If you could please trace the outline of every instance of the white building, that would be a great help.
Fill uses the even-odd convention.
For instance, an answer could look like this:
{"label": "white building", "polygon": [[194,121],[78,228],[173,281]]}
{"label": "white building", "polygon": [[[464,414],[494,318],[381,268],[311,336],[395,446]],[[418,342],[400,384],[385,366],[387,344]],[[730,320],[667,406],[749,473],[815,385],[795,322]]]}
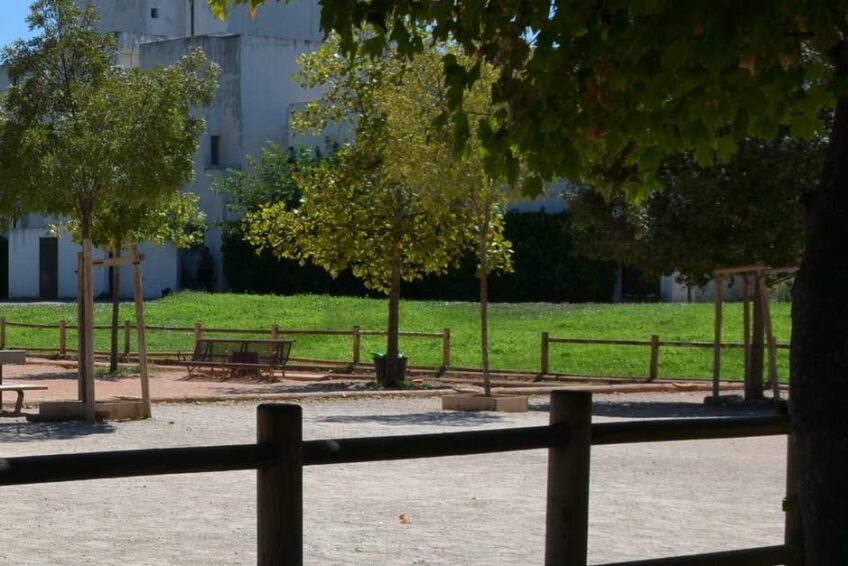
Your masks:
{"label": "white building", "polygon": [[[312,98],[292,81],[299,55],[317,49],[322,38],[319,28],[320,10],[317,0],[294,0],[286,4],[271,3],[263,7],[261,17],[251,21],[245,7],[232,10],[227,22],[214,19],[205,0],[80,0],[93,2],[99,10],[101,31],[114,33],[119,41],[119,64],[147,67],[172,64],[194,47],[201,47],[210,59],[221,66],[220,84],[214,103],[206,110],[207,128],[195,159],[196,180],[186,189],[198,194],[210,225],[228,218],[223,196],[211,192],[211,178],[225,170],[242,166],[245,155],[258,154],[261,147],[271,140],[287,147],[289,106]],[[31,214],[23,218],[11,232],[0,236],[0,298],[29,299],[73,298],[76,294],[76,256],[79,249],[66,234],[56,237],[48,231],[54,221]],[[166,289],[178,290],[193,281],[197,252],[175,250],[172,246],[143,245],[140,250],[147,256],[143,269],[145,295],[152,298],[160,296]],[[221,258],[222,231],[216,227],[207,232],[205,241],[216,263],[215,285],[219,288],[225,286]],[[95,294],[106,293],[109,286],[108,271],[99,269],[95,276]],[[131,295],[131,279],[128,272],[122,279],[122,291],[125,296]],[[5,70],[0,66],[0,91],[9,85]]]}

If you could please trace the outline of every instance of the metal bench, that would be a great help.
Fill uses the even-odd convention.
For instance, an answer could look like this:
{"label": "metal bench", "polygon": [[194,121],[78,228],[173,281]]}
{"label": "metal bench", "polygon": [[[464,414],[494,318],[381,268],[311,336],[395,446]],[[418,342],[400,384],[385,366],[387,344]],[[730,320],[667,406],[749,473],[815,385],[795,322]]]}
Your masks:
{"label": "metal bench", "polygon": [[190,377],[197,371],[205,369],[214,375],[216,370],[222,370],[230,377],[249,375],[264,376],[269,379],[274,379],[274,372],[280,370],[285,377],[285,366],[288,360],[293,341],[287,340],[232,339],[199,339],[196,343],[191,360],[176,362],[186,367]]}

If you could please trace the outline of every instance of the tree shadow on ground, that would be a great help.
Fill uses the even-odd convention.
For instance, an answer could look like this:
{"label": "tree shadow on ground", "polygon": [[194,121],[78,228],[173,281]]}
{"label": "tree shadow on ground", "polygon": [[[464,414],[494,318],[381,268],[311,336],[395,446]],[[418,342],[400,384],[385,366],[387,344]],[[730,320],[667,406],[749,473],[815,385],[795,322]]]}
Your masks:
{"label": "tree shadow on ground", "polygon": [[503,421],[504,417],[497,413],[485,412],[443,411],[436,411],[432,412],[404,414],[344,415],[321,417],[314,419],[315,422],[332,423],[376,423],[388,425],[431,425],[454,426],[474,426],[495,423]]}
{"label": "tree shadow on ground", "polygon": [[23,381],[29,382],[30,381],[57,380],[76,380],[78,376],[76,371],[56,371],[54,372],[48,372],[29,374],[22,376],[8,377],[8,380],[4,380],[4,384],[15,384],[16,382]]}
{"label": "tree shadow on ground", "polygon": [[336,383],[312,383],[300,385],[257,383],[252,384],[243,382],[240,386],[216,388],[214,392],[229,395],[253,395],[328,392],[348,392],[371,391],[363,386],[350,387]]}
{"label": "tree shadow on ground", "polygon": [[56,422],[30,423],[20,420],[0,423],[0,444],[10,442],[22,443],[55,440],[64,440],[100,434],[108,434],[115,431],[114,426],[108,423],[102,423],[90,424],[83,422],[72,421]]}
{"label": "tree shadow on ground", "polygon": [[[667,418],[724,417],[739,417],[772,415],[776,412],[772,404],[752,405],[732,405],[712,406],[694,402],[638,402],[616,401],[595,401],[593,405],[592,414],[596,416],[638,419]],[[531,411],[549,412],[550,403],[534,404],[530,407]]]}

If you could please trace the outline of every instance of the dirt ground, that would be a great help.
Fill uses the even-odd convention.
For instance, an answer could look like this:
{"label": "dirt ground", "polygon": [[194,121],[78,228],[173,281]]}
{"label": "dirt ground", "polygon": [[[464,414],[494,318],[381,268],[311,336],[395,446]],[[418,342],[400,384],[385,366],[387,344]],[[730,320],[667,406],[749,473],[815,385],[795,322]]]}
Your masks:
{"label": "dirt ground", "polygon": [[[545,516],[546,450],[516,453],[306,468],[305,473],[305,556],[307,564],[434,565],[521,565],[542,564]],[[226,565],[255,563],[255,472],[237,472],[0,488],[3,522],[0,532],[0,564],[21,565],[133,564],[138,565]],[[590,563],[774,544],[782,540],[785,437],[595,447],[592,460]],[[0,459],[11,456],[133,448],[254,442],[256,403],[231,402],[206,404],[155,404],[152,420],[96,425],[65,423],[30,424],[18,419],[0,419]],[[437,398],[303,400],[305,437],[317,438],[425,433],[544,424],[548,420],[546,398],[534,396],[531,413],[513,414],[441,412]],[[739,414],[750,410],[709,408],[700,404],[702,393],[595,396],[595,421]]]}

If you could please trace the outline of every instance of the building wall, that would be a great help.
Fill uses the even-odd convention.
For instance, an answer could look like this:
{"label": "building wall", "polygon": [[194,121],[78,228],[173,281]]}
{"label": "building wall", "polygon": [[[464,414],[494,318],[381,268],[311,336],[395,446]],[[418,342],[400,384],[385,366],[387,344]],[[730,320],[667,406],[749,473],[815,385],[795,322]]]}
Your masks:
{"label": "building wall", "polygon": [[[52,236],[47,228],[26,228],[14,230],[8,234],[9,246],[9,297],[21,299],[37,299],[39,291],[39,238]],[[159,246],[144,244],[139,249],[146,259],[142,264],[142,284],[145,298],[150,299],[161,297],[165,289],[178,289],[178,271],[176,250],[171,245]],[[77,256],[81,249],[67,234],[60,234],[58,245],[58,294],[60,299],[71,299],[76,297],[77,285]],[[104,268],[96,268],[94,272],[94,292],[96,296],[108,293],[109,287],[109,270]],[[122,268],[121,292],[123,297],[132,297],[134,288],[131,267]],[[95,250],[95,259],[106,258],[107,254],[104,250]]]}
{"label": "building wall", "polygon": [[[713,302],[715,298],[715,280],[711,281],[704,287],[690,287],[677,281],[675,275],[666,275],[661,278],[661,298],[663,302],[689,302],[690,298],[692,302]],[[737,277],[723,280],[723,299],[729,301],[738,301],[742,299],[742,278]]]}

